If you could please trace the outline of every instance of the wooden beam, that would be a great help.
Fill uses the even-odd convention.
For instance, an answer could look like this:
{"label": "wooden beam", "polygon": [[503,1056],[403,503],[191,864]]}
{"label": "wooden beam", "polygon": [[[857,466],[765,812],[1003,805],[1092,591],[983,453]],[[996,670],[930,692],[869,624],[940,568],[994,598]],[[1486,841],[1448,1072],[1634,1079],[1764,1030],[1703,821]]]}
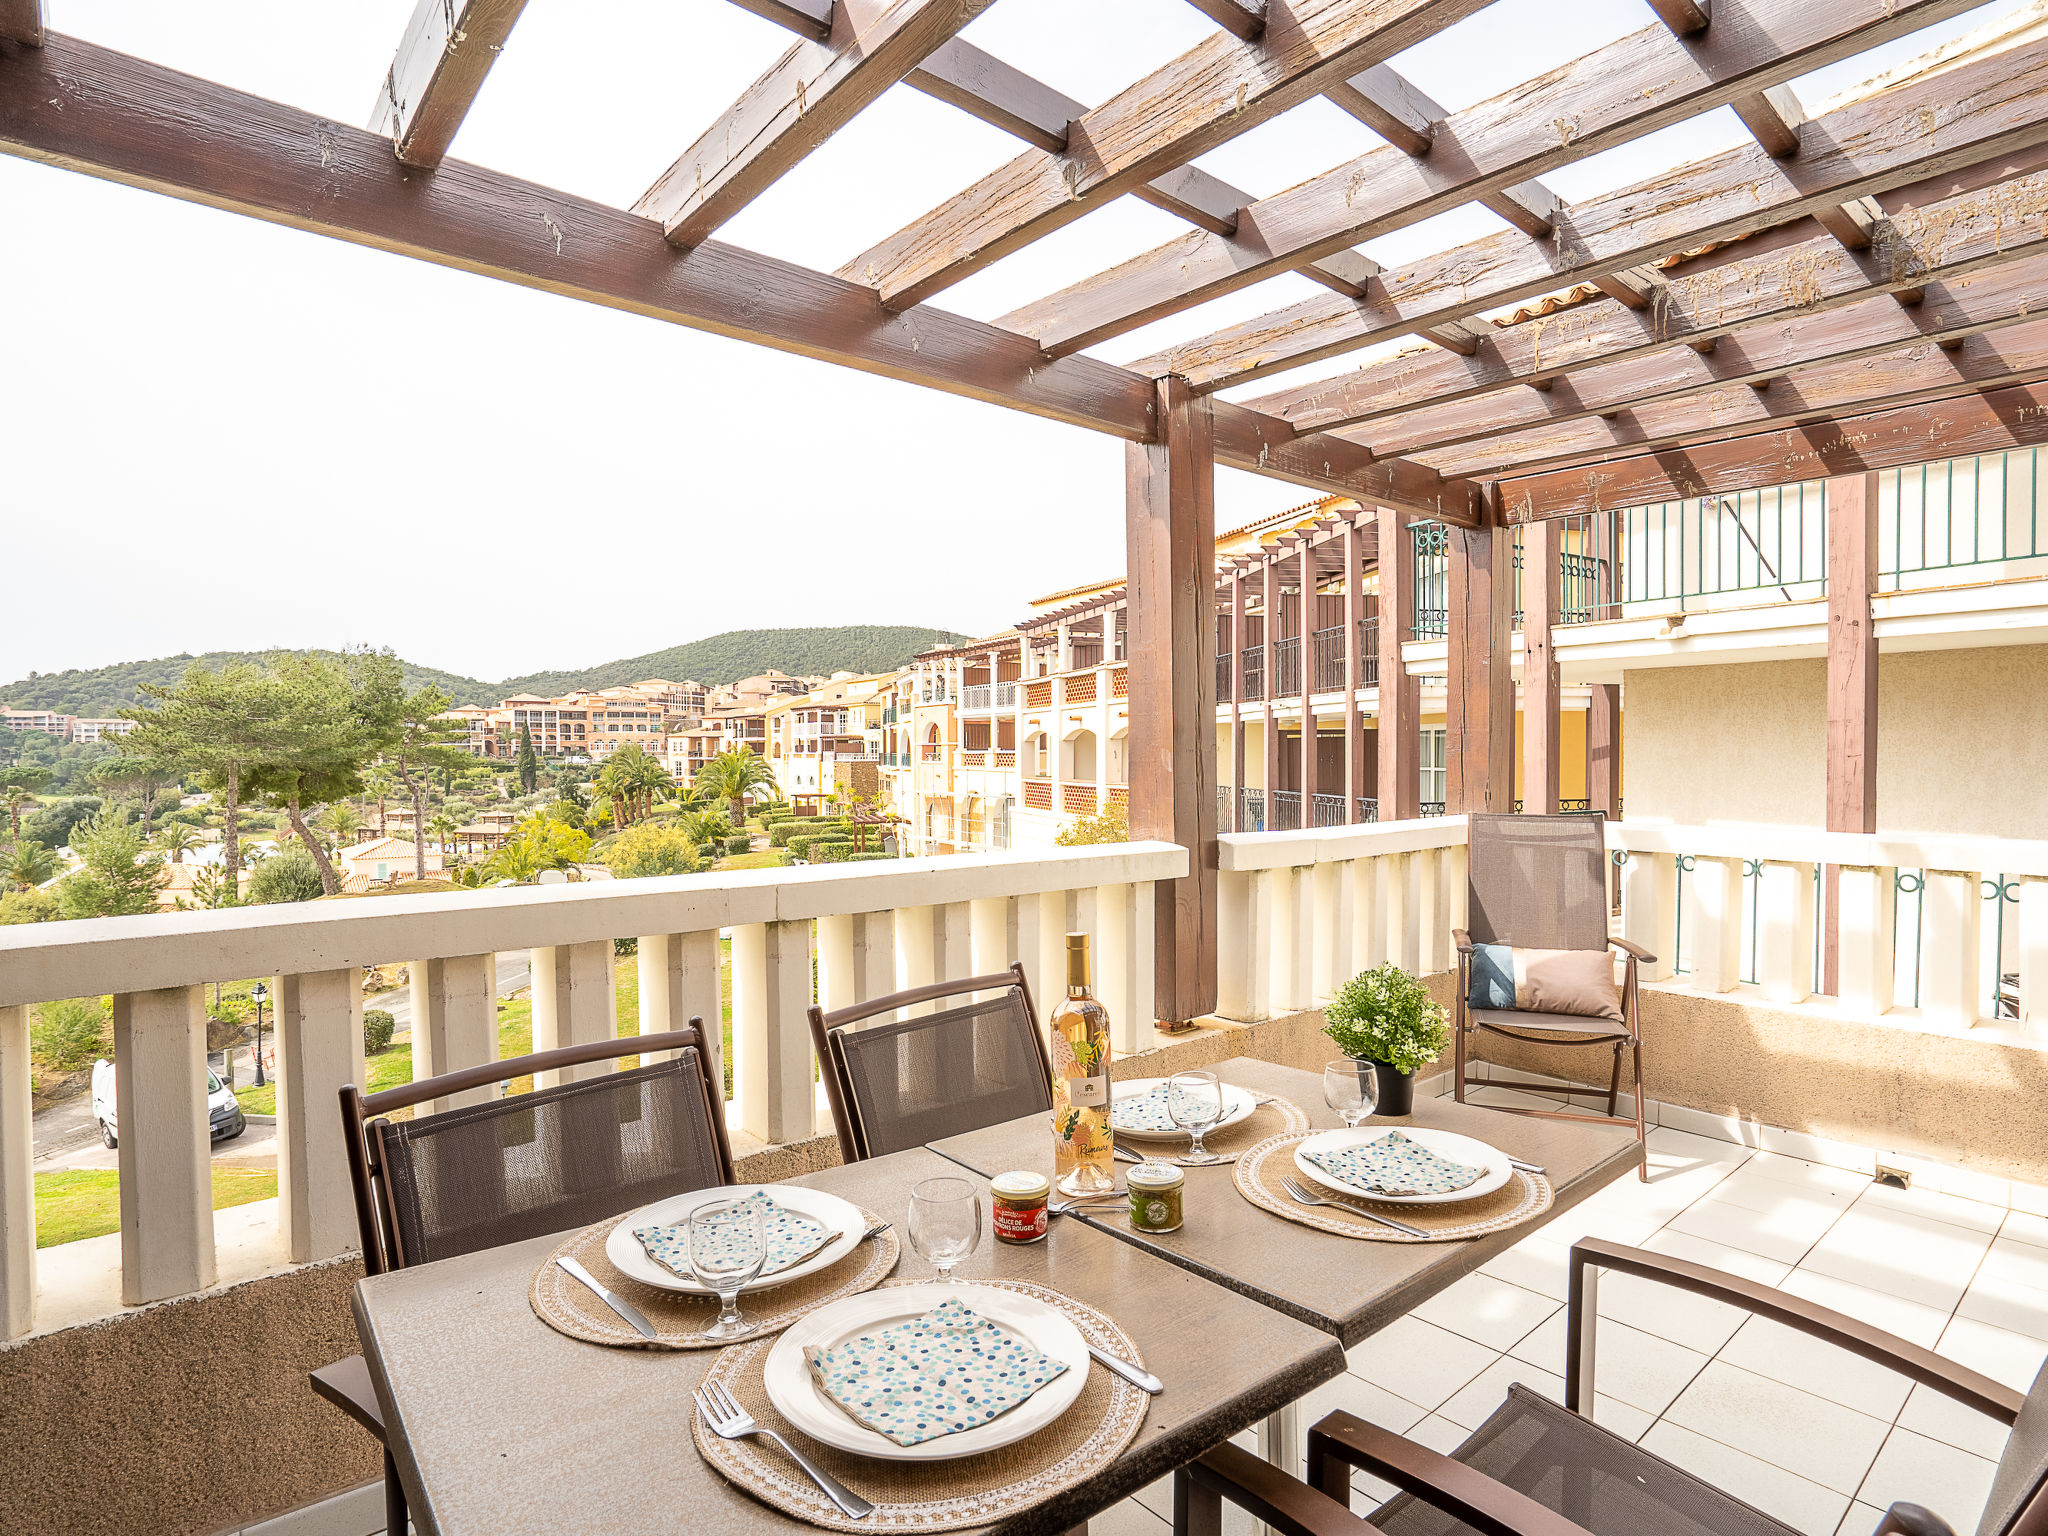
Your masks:
{"label": "wooden beam", "polygon": [[1611,818],[1621,815],[1620,685],[1596,683],[1590,686],[1587,721],[1587,780],[1589,809]]}
{"label": "wooden beam", "polygon": [[430,170],[440,164],[524,8],[526,0],[418,0],[382,87],[368,127],[390,139],[399,161]]}
{"label": "wooden beam", "polygon": [[1354,520],[1346,519],[1339,533],[1344,564],[1343,623],[1344,651],[1344,767],[1345,825],[1356,824],[1361,820],[1360,801],[1365,797],[1366,767],[1358,691],[1363,683],[1360,635],[1363,616],[1363,581],[1364,563],[1360,525]]}
{"label": "wooden beam", "polygon": [[1790,85],[1778,85],[1762,91],[1735,96],[1729,105],[1763,149],[1775,158],[1790,158],[1798,154],[1800,147],[1799,127],[1808,120],[1803,105]]}
{"label": "wooden beam", "polygon": [[832,35],[825,41],[799,40],[730,107],[640,198],[631,211],[661,223],[670,242],[685,248],[698,246],[978,15],[990,0],[836,0]]}
{"label": "wooden beam", "polygon": [[1128,598],[1130,688],[1129,814],[1134,837],[1172,840],[1191,851],[1189,875],[1155,887],[1155,1007],[1160,1018],[1181,1022],[1214,1012],[1217,1000],[1216,737],[1214,621],[1210,588],[1215,541],[1210,400],[1192,396],[1183,382],[1169,379],[1158,386],[1159,441],[1126,447]]}
{"label": "wooden beam", "polygon": [[1677,35],[1684,36],[1702,31],[1710,24],[1711,14],[1710,0],[1648,0],[1649,6],[1659,19]]}
{"label": "wooden beam", "polygon": [[1050,153],[1063,153],[1068,145],[1070,124],[1086,111],[1082,104],[956,36],[925,57],[905,79],[911,86]]}
{"label": "wooden beam", "polygon": [[1878,658],[1871,603],[1877,584],[1879,553],[1877,472],[1868,471],[1827,480],[1826,491],[1828,554],[1827,743],[1827,830],[1872,834],[1877,830],[1877,778]]}
{"label": "wooden beam", "polygon": [[[2048,44],[2037,42],[1928,80],[1913,80],[1828,114],[1810,152],[1791,162],[1775,162],[1759,148],[1738,149],[1571,207],[1553,245],[1534,245],[1519,236],[1499,234],[1385,273],[1365,304],[1309,299],[1133,363],[1140,372],[1177,372],[1201,389],[1218,388],[1550,291],[1593,274],[1639,266],[1712,241],[1733,240],[1847,200],[2029,151],[2048,138],[2039,99],[2048,93]],[[1918,121],[1922,111],[1938,114],[1944,130],[1935,137],[1896,132],[1900,121]]]}
{"label": "wooden beam", "polygon": [[1414,625],[1416,613],[1415,563],[1408,520],[1383,509],[1379,514],[1379,597],[1378,616],[1379,672],[1376,727],[1378,819],[1382,821],[1419,817],[1419,730],[1420,700],[1419,679],[1410,676],[1402,660],[1402,646]]}
{"label": "wooden beam", "polygon": [[1721,494],[1987,452],[2032,447],[2048,441],[2048,383],[2031,383],[1963,397],[1935,406],[1913,406],[1859,415],[1844,415],[1713,444],[1626,457],[1542,475],[1501,480],[1495,489],[1501,518],[1511,524],[1714,494]]}
{"label": "wooden beam", "polygon": [[1241,41],[1250,41],[1258,37],[1265,27],[1267,21],[1265,0],[1188,0],[1194,7]]}
{"label": "wooden beam", "polygon": [[1474,530],[1451,530],[1448,549],[1447,756],[1446,810],[1449,814],[1508,813],[1513,802],[1515,696],[1509,651],[1513,597],[1512,533],[1498,526]]}
{"label": "wooden beam", "polygon": [[32,47],[40,47],[44,39],[44,20],[41,0],[0,0],[0,39]]}
{"label": "wooden beam", "polygon": [[[1380,236],[1718,106],[1733,97],[1833,61],[1965,9],[1961,0],[1842,0],[1819,6],[1808,0],[1729,0],[1723,22],[1698,43],[1684,43],[1654,24],[1522,86],[1448,117],[1436,128],[1434,149],[1421,160],[1387,145],[1255,204],[1243,217],[1257,233],[1260,260],[1198,234],[1182,237],[1007,315],[999,323],[1035,336],[1052,356],[1063,355],[1246,286],[1339,247]],[[1685,197],[1669,199],[1665,215],[1681,221],[1695,208],[1689,188]],[[1561,229],[1559,251],[1547,253],[1548,262],[1568,269],[1573,241]],[[1776,164],[1761,155],[1762,166],[1740,162],[1740,170],[1756,180]],[[1855,149],[1832,145],[1834,160],[1856,161]]]}
{"label": "wooden beam", "polygon": [[1523,530],[1521,581],[1523,618],[1522,699],[1522,800],[1525,813],[1547,815],[1557,811],[1560,778],[1561,678],[1551,633],[1558,620],[1561,578],[1562,525],[1548,520],[1526,525]]}
{"label": "wooden beam", "polygon": [[[1981,170],[1991,183],[1952,189],[1947,178],[1881,195],[1888,209],[1882,247],[1867,255],[1852,255],[1806,220],[1807,238],[1778,243],[1763,235],[1719,255],[1736,258],[1704,264],[1684,264],[1658,285],[1654,314],[1598,300],[1490,332],[1487,346],[1465,363],[1417,348],[1351,373],[1248,401],[1305,429],[1325,430],[1549,382],[1562,375],[1661,352],[1677,341],[1713,339],[1833,310],[1936,277],[1954,279],[2048,251],[2048,223],[2017,217],[2023,208],[2048,203],[2048,176],[1998,160]],[[1737,255],[1752,246],[1768,247],[1753,256]],[[2048,159],[2037,149],[2022,161]]]}
{"label": "wooden beam", "polygon": [[1219,32],[1080,119],[1066,155],[1026,153],[843,266],[839,275],[875,288],[888,308],[899,310],[918,304],[992,262],[1279,114],[1478,10],[1484,0],[1292,0],[1282,25],[1270,26],[1250,45]]}
{"label": "wooden beam", "polygon": [[1377,460],[1367,448],[1331,434],[1291,436],[1285,422],[1218,399],[1213,413],[1217,462],[1299,484],[1317,491],[1351,496],[1457,526],[1476,526],[1483,515],[1486,497],[1475,482],[1451,480],[1400,459]]}
{"label": "wooden beam", "polygon": [[1298,779],[1301,813],[1298,825],[1304,828],[1314,826],[1313,803],[1317,790],[1317,761],[1318,731],[1312,703],[1314,688],[1314,654],[1317,602],[1317,565],[1315,549],[1305,538],[1298,543],[1296,644],[1299,695],[1302,713]]}
{"label": "wooden beam", "polygon": [[794,32],[822,41],[830,36],[834,9],[832,0],[731,0],[740,8]]}

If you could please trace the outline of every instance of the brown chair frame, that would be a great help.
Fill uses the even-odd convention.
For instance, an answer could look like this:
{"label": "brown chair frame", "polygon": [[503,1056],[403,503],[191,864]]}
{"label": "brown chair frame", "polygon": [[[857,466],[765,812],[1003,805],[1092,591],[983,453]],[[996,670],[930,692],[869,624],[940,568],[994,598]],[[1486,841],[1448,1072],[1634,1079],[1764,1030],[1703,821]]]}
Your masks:
{"label": "brown chair frame", "polygon": [[[1289,1536],[1368,1536],[1380,1529],[1349,1510],[1351,1469],[1363,1470],[1490,1536],[1590,1536],[1583,1528],[1563,1515],[1463,1463],[1339,1410],[1309,1431],[1306,1485],[1238,1447],[1222,1445],[1174,1474],[1174,1536],[1221,1536],[1221,1502],[1227,1499]],[[1757,1283],[1672,1257],[1600,1239],[1583,1239],[1571,1249],[1565,1408],[1589,1416],[1599,1270],[1629,1274],[1729,1303],[1880,1364],[2011,1427],[2027,1399],[2009,1387],[1848,1315]],[[1955,1536],[1945,1521],[1920,1505],[1900,1502],[1889,1508],[1874,1536]],[[2040,1481],[2000,1536],[2048,1536],[2048,1479]]]}
{"label": "brown chair frame", "polygon": [[1022,965],[1014,963],[1005,971],[966,979],[935,982],[827,1012],[813,1004],[806,1012],[845,1163],[863,1161],[872,1156],[866,1127],[861,1124],[841,1041],[842,1031],[864,1021],[914,1005],[975,992],[1018,989],[1047,1086],[1048,1108],[1051,1102],[1051,1062],[1045,1036]]}
{"label": "brown chair frame", "polygon": [[[1470,1077],[1468,1037],[1484,1030],[1526,1043],[1573,1048],[1612,1044],[1613,1059],[1605,1114],[1580,1113],[1571,1109],[1550,1110],[1513,1106],[1487,1106],[1511,1113],[1600,1124],[1633,1125],[1640,1150],[1639,1179],[1647,1181],[1647,1124],[1644,1105],[1642,1045],[1639,1014],[1639,964],[1654,963],[1657,957],[1629,940],[1607,935],[1606,944],[1626,957],[1621,996],[1623,1020],[1619,1027],[1604,1019],[1586,1018],[1582,1029],[1571,1027],[1572,1015],[1545,1015],[1561,1020],[1557,1032],[1519,1032],[1513,1026],[1472,1020],[1469,1004],[1470,970],[1474,946],[1468,931],[1459,927],[1452,932],[1458,960],[1453,1020],[1454,1050],[1454,1096],[1459,1103],[1466,1102],[1467,1087],[1493,1087],[1566,1097],[1597,1095],[1597,1089],[1535,1081]],[[1633,1082],[1633,1116],[1617,1114],[1624,1051],[1631,1057]],[[1604,815],[1578,815],[1527,819],[1590,822],[1604,831]]]}
{"label": "brown chair frame", "polygon": [[[737,1182],[723,1110],[722,1084],[713,1084],[702,1018],[692,1018],[687,1029],[565,1047],[463,1069],[365,1096],[352,1082],[339,1089],[339,1100],[366,1275],[380,1274],[404,1265],[395,1243],[377,1140],[367,1133],[371,1120],[389,1111],[542,1072],[628,1056],[644,1056],[696,1046],[709,1123],[714,1130],[716,1159],[725,1184]],[[385,1418],[363,1355],[355,1354],[310,1372],[314,1392],[341,1409],[374,1436],[383,1447],[387,1531],[403,1533],[408,1529],[407,1504],[386,1439]]]}

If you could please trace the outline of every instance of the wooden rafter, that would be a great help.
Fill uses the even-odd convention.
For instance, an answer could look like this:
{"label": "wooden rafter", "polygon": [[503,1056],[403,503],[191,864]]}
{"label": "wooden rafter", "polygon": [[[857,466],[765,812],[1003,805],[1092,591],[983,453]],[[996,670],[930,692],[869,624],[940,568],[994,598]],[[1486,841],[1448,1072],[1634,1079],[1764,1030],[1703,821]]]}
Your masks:
{"label": "wooden rafter", "polygon": [[439,166],[526,4],[526,0],[418,0],[380,91],[368,127],[389,139],[400,161],[426,170]]}
{"label": "wooden rafter", "polygon": [[[55,33],[42,48],[0,57],[0,151],[291,227],[1001,405],[1138,441],[1154,435],[1152,381],[1092,358],[1049,364],[1028,340],[942,310],[891,316],[869,290],[812,270],[713,241],[681,257],[649,220],[456,160],[424,179],[396,163],[383,137]],[[1218,410],[1218,460],[1335,494],[1376,497],[1426,516],[1479,514],[1480,490],[1396,461],[1377,463],[1365,448],[1318,434],[1299,436],[1286,423],[1238,405]]]}
{"label": "wooden rafter", "polygon": [[1840,415],[1774,432],[1758,433],[1702,446],[1633,455],[1547,474],[1501,480],[1494,496],[1500,518],[1510,523],[1612,510],[1710,494],[1725,494],[1824,477],[2048,443],[2048,384],[2033,383],[1967,396],[1932,407],[1919,404],[1859,415]]}
{"label": "wooden rafter", "polygon": [[821,41],[830,37],[834,10],[832,0],[731,0],[740,8],[794,32]]}
{"label": "wooden rafter", "polygon": [[44,35],[44,22],[41,0],[0,0],[0,39],[30,46],[41,46]]}
{"label": "wooden rafter", "polygon": [[1257,38],[1267,24],[1267,0],[1189,0],[1193,6],[1243,42]]}
{"label": "wooden rafter", "polygon": [[1250,259],[1200,234],[1185,236],[1003,317],[1000,323],[1038,338],[1050,355],[1063,355],[1256,282],[1324,251],[1379,236],[1595,153],[1965,9],[1963,0],[1732,0],[1703,43],[1683,43],[1661,25],[1651,25],[1508,92],[1445,118],[1435,129],[1436,150],[1419,159],[1389,144],[1255,204],[1244,217],[1258,232],[1259,257]]}
{"label": "wooden rafter", "polygon": [[876,289],[887,307],[899,310],[915,305],[1006,255],[1269,119],[1478,10],[1485,0],[1288,0],[1254,42],[1244,44],[1226,33],[1218,33],[1078,120],[1066,154],[1028,152],[843,266],[838,274]]}
{"label": "wooden rafter", "polygon": [[[1554,243],[1533,243],[1505,232],[1383,273],[1365,302],[1305,301],[1134,363],[1136,371],[1180,374],[1202,388],[1219,388],[1554,290],[1593,274],[1633,268],[1702,245],[1730,240],[1851,199],[2022,151],[2048,140],[2048,43],[2036,41],[1929,78],[1915,78],[1817,119],[1816,142],[1796,160],[1779,163],[1758,147],[1739,148],[1569,208]],[[1899,123],[1922,121],[1925,113],[1942,126],[1938,134],[1900,133]]]}
{"label": "wooden rafter", "polygon": [[1486,345],[1467,361],[1415,349],[1350,373],[1250,400],[1255,408],[1286,417],[1301,429],[1324,430],[1506,394],[1665,349],[1675,342],[1712,340],[1866,301],[1877,294],[1918,288],[1930,279],[1954,279],[2048,250],[2048,227],[2029,210],[2048,210],[2048,178],[2026,167],[2048,165],[2048,149],[1970,169],[1968,174],[1881,194],[1889,215],[1883,242],[1869,254],[1848,253],[1808,221],[1782,227],[1783,240],[1759,237],[1677,266],[1659,284],[1653,314],[1597,300],[1491,331]]}
{"label": "wooden rafter", "polygon": [[669,241],[686,248],[699,245],[985,9],[990,0],[835,0],[831,35],[823,41],[799,40],[687,149],[636,203],[633,212],[661,223]]}

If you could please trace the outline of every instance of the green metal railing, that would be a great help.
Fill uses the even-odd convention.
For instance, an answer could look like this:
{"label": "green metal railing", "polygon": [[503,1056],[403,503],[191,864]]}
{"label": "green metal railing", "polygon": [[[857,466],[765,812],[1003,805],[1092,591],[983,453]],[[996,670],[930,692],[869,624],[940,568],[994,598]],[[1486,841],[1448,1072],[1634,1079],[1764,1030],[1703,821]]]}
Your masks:
{"label": "green metal railing", "polygon": [[1617,514],[1622,521],[1621,599],[1624,603],[1677,601],[1682,610],[1689,599],[1749,592],[1791,600],[1824,596],[1827,565],[1825,483],[1817,480],[1727,496],[1712,496],[1629,508]]}
{"label": "green metal railing", "polygon": [[[1907,579],[1915,574],[1934,572],[1967,572],[1973,567],[1991,567],[2015,560],[2048,557],[2048,530],[2041,515],[2039,448],[1986,454],[1880,472],[1879,481],[1879,584],[1888,591],[1921,584]],[[1982,580],[2010,574],[1986,569]]]}

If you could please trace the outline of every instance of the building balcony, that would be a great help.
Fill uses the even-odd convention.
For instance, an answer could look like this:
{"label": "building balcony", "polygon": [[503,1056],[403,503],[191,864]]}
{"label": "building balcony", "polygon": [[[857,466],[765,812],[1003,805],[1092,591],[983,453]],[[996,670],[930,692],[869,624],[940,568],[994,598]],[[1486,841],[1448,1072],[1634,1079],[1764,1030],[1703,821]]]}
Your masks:
{"label": "building balcony", "polygon": [[987,684],[972,684],[963,686],[960,692],[960,708],[963,713],[986,713],[994,708],[994,686]]}

